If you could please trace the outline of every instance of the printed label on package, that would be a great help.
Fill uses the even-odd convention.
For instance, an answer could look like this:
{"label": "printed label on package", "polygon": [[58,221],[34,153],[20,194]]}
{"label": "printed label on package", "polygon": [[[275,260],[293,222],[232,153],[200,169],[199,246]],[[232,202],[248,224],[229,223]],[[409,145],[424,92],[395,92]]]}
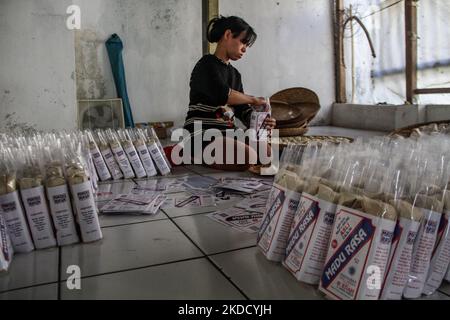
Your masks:
{"label": "printed label on package", "polygon": [[60,186],[47,188],[47,193],[49,201],[51,213],[55,227],[58,245],[63,246],[79,242],[79,238],[77,234],[75,221],[73,215],[71,203],[67,185]]}
{"label": "printed label on package", "polygon": [[41,249],[56,246],[56,241],[53,230],[49,212],[47,205],[43,185],[38,187],[22,190],[21,189],[22,201],[23,201],[31,232],[36,249]]}

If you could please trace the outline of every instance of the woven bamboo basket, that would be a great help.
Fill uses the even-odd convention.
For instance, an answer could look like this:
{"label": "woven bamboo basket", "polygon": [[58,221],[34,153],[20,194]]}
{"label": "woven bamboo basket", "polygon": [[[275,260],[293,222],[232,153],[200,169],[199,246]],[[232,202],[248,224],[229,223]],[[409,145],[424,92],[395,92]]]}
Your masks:
{"label": "woven bamboo basket", "polygon": [[270,101],[272,108],[272,115],[277,121],[277,127],[280,137],[304,135],[308,131],[307,127],[309,123],[316,115],[320,108],[320,104],[318,96],[312,91],[308,89],[300,87],[295,87],[282,90],[276,93],[270,97]]}
{"label": "woven bamboo basket", "polygon": [[273,144],[277,144],[282,151],[289,143],[297,145],[303,145],[305,146],[313,142],[324,143],[333,143],[337,144],[342,143],[350,143],[354,141],[354,139],[348,137],[338,136],[330,136],[313,135],[309,136],[305,136],[285,137],[275,138],[270,142]]}
{"label": "woven bamboo basket", "polygon": [[[280,154],[283,150],[283,149],[287,147],[289,143],[302,146],[306,146],[310,143],[314,142],[329,143],[333,143],[337,144],[342,143],[350,143],[354,141],[354,139],[348,137],[338,136],[321,136],[315,135],[317,136],[304,136],[286,137],[274,138],[270,141],[272,145],[278,145]],[[249,168],[249,172],[260,175],[262,166],[260,165],[254,165]]]}
{"label": "woven bamboo basket", "polygon": [[427,133],[440,132],[450,134],[450,119],[448,120],[436,121],[430,122],[426,122],[413,125],[392,131],[389,135],[393,137],[399,136],[407,138],[411,137],[413,135],[417,136],[423,133]]}

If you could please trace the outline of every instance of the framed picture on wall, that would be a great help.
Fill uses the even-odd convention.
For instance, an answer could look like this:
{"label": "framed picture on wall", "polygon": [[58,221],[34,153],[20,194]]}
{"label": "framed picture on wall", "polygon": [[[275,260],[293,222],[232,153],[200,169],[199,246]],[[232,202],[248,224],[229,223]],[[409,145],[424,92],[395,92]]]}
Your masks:
{"label": "framed picture on wall", "polygon": [[81,130],[87,129],[124,128],[125,124],[122,101],[121,99],[105,99],[103,100],[78,100],[78,128]]}

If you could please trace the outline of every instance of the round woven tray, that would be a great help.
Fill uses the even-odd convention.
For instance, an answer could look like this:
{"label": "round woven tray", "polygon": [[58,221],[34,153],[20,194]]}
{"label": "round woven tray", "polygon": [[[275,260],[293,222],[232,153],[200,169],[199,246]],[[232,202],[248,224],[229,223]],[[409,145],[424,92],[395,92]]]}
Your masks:
{"label": "round woven tray", "polygon": [[[284,129],[301,128],[306,127],[309,122],[315,117],[320,108],[320,104],[318,96],[311,90],[300,87],[291,88],[285,89],[276,93],[270,97],[270,101],[272,109],[272,115],[277,121],[277,129]],[[292,133],[292,135],[298,135],[298,133]],[[289,131],[285,131],[290,135]]]}
{"label": "round woven tray", "polygon": [[309,136],[305,136],[285,137],[281,137],[277,139],[272,139],[271,144],[278,144],[281,151],[283,149],[290,143],[297,145],[307,145],[312,142],[323,142],[334,143],[338,144],[343,142],[350,143],[354,141],[354,139],[348,137],[338,136],[323,136],[313,135]]}
{"label": "round woven tray", "polygon": [[287,128],[282,128],[278,129],[279,131],[279,136],[282,137],[289,137],[302,136],[307,133],[308,129],[308,126],[307,128],[305,123],[303,127]]}
{"label": "round woven tray", "polygon": [[[278,144],[280,153],[290,143],[306,146],[312,142],[329,142],[338,144],[343,142],[350,143],[354,141],[354,139],[348,137],[338,136],[297,136],[293,137],[286,137],[274,138],[270,141],[273,145]],[[262,166],[260,165],[253,165],[247,170],[253,173],[260,175]]]}
{"label": "round woven tray", "polygon": [[409,138],[413,133],[420,134],[421,132],[425,133],[440,132],[450,134],[450,120],[441,120],[443,121],[426,122],[413,125],[392,131],[388,136],[401,136],[407,138]]}

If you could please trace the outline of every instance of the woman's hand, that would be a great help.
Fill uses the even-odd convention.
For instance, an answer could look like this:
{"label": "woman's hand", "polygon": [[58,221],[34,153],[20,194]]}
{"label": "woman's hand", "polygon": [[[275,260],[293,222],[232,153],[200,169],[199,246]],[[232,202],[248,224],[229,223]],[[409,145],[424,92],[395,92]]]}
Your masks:
{"label": "woman's hand", "polygon": [[266,101],[265,98],[261,97],[252,97],[252,102],[249,104],[252,106],[261,106],[266,105]]}
{"label": "woman's hand", "polygon": [[263,124],[266,129],[274,129],[276,126],[276,119],[274,118],[267,118],[264,122]]}

